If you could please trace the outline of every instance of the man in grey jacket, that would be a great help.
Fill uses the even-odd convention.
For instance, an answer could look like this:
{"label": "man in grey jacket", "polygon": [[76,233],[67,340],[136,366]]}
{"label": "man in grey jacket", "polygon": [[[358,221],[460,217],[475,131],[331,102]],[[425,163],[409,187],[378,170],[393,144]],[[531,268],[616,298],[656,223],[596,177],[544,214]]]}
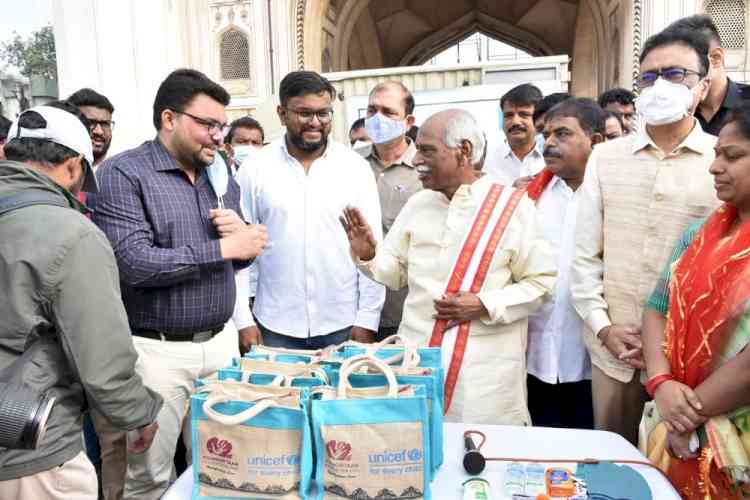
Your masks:
{"label": "man in grey jacket", "polygon": [[97,409],[117,427],[130,432],[130,451],[137,453],[149,448],[158,427],[154,423],[163,399],[143,385],[134,368],[137,359],[120,293],[118,273],[113,253],[106,236],[82,213],[87,209],[74,197],[78,191],[97,192],[92,170],[93,154],[84,116],[69,103],[53,103],[23,112],[11,128],[5,148],[7,161],[0,161],[0,288],[5,296],[0,302],[0,374],[6,375],[2,381],[22,384],[26,389],[56,397],[45,434],[35,450],[0,449],[0,497],[4,500],[40,498],[96,499],[97,482],[94,470],[83,451],[81,434],[82,412],[87,406]]}

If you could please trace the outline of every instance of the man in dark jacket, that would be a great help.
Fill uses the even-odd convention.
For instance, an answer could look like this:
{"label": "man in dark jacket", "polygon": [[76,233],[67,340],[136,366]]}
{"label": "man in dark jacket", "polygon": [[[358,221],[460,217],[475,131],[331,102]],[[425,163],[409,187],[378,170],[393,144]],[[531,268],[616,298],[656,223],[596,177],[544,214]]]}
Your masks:
{"label": "man in dark jacket", "polygon": [[137,359],[120,293],[118,273],[113,252],[105,235],[82,213],[85,209],[75,197],[77,191],[97,192],[92,170],[93,156],[85,118],[76,108],[66,103],[54,103],[25,111],[12,126],[5,146],[6,160],[0,162],[0,286],[5,294],[0,304],[0,381],[20,384],[30,392],[45,393],[56,398],[45,433],[35,450],[0,449],[0,497],[4,500],[40,498],[96,499],[98,481],[82,447],[81,431],[82,411],[89,406],[101,412],[117,427],[130,432],[131,452],[142,452],[149,448],[158,427],[153,423],[162,405],[162,398],[145,387],[133,368]]}

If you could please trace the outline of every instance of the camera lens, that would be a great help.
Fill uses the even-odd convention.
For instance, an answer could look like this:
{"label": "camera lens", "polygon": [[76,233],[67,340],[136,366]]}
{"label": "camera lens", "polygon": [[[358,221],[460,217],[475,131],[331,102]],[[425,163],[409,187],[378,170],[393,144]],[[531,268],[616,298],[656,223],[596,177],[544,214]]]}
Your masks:
{"label": "camera lens", "polygon": [[56,398],[40,394],[26,387],[4,383],[0,383],[0,447],[15,449],[35,449],[43,437],[46,428],[46,424]]}

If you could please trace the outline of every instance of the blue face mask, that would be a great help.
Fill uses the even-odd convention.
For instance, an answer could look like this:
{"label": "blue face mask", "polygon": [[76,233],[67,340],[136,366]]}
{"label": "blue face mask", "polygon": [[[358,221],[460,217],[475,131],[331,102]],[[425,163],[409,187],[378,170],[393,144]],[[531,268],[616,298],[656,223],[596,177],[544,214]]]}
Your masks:
{"label": "blue face mask", "polygon": [[542,134],[538,134],[535,136],[536,144],[536,149],[540,151],[543,151],[545,142],[544,135]]}
{"label": "blue face mask", "polygon": [[257,148],[251,145],[242,145],[233,147],[235,165],[238,169],[242,164],[248,156],[252,154]]}
{"label": "blue face mask", "polygon": [[224,208],[223,203],[223,197],[226,193],[228,188],[229,176],[228,167],[221,154],[217,151],[215,151],[213,163],[206,168],[208,179],[218,199],[218,208]]}
{"label": "blue face mask", "polygon": [[365,128],[369,137],[374,144],[381,144],[389,142],[404,135],[406,131],[406,124],[405,120],[395,120],[387,117],[378,112],[365,120]]}

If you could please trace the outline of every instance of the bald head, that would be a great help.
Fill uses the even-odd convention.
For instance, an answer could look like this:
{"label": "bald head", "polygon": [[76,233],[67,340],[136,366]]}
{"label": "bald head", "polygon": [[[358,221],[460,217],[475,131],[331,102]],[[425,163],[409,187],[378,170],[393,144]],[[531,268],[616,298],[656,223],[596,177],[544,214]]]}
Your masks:
{"label": "bald head", "polygon": [[485,135],[471,113],[461,109],[454,108],[441,111],[429,117],[422,126],[420,133],[425,130],[449,148],[453,149],[461,147],[463,141],[467,141],[471,144],[472,150],[471,163],[475,164],[481,161],[485,145]]}
{"label": "bald head", "polygon": [[477,173],[474,169],[474,164],[480,162],[485,143],[483,133],[470,113],[457,109],[449,109],[437,113],[428,118],[419,130],[416,143],[418,152],[413,161],[419,174],[424,188],[441,192],[450,199],[461,185],[473,183],[477,178]]}
{"label": "bald head", "polygon": [[402,118],[413,114],[415,103],[414,99],[409,89],[401,82],[393,80],[389,80],[377,84],[371,91],[369,95],[369,102],[372,103],[374,97],[381,94],[385,94],[393,96],[392,102],[400,102],[399,111]]}

